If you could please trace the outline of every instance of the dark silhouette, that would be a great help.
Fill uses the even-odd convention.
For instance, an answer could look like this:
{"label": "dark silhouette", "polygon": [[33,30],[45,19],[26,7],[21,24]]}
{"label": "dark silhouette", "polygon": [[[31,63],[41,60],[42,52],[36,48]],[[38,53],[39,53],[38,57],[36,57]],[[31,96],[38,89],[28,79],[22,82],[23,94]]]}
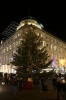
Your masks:
{"label": "dark silhouette", "polygon": [[64,97],[62,91],[62,86],[61,79],[58,79],[57,82],[56,87],[57,85],[57,99],[59,100],[60,98],[60,94],[64,100]]}
{"label": "dark silhouette", "polygon": [[23,81],[21,77],[18,82],[19,91],[22,92],[23,86]]}
{"label": "dark silhouette", "polygon": [[60,72],[59,75],[60,79],[62,75],[61,74]]}
{"label": "dark silhouette", "polygon": [[57,75],[55,72],[52,77],[52,79],[54,90],[56,90],[56,87]]}
{"label": "dark silhouette", "polygon": [[41,83],[42,87],[42,91],[46,90],[45,89],[45,80],[42,76]]}
{"label": "dark silhouette", "polygon": [[15,77],[13,80],[13,91],[15,95],[17,91],[17,84],[18,86],[17,79]]}
{"label": "dark silhouette", "polygon": [[8,84],[8,80],[7,73],[4,74],[5,84]]}
{"label": "dark silhouette", "polygon": [[62,80],[62,90],[64,94],[64,100],[66,100],[66,85],[65,80]]}
{"label": "dark silhouette", "polygon": [[53,82],[54,90],[56,90],[56,77],[53,77]]}

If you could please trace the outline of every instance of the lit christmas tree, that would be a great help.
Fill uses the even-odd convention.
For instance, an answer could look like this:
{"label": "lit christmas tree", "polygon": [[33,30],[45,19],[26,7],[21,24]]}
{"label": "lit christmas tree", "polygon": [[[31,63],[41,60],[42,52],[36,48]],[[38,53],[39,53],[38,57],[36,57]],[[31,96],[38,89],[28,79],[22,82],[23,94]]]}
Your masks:
{"label": "lit christmas tree", "polygon": [[11,63],[16,66],[18,67],[16,67],[17,75],[18,73],[19,77],[28,78],[30,76],[31,76],[31,78],[34,73],[39,74],[40,72],[43,68],[47,68],[52,62],[52,60],[48,61],[49,56],[48,55],[46,48],[47,47],[43,47],[43,38],[42,38],[40,33],[39,35],[34,32],[34,29],[30,29],[30,27],[27,32],[27,35],[25,31],[23,34],[24,34],[24,38],[23,38],[21,43],[19,47],[18,46],[16,52],[13,56],[13,61]]}

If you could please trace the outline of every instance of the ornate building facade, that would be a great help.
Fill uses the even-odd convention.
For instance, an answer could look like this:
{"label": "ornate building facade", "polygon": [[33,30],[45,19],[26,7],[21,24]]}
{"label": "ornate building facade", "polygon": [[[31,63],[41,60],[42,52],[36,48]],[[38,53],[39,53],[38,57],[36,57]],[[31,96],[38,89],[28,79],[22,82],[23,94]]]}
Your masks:
{"label": "ornate building facade", "polygon": [[14,31],[12,35],[11,35],[4,41],[0,44],[0,72],[7,73],[5,72],[10,73],[15,73],[16,71],[14,69],[15,66],[13,66],[9,63],[13,60],[13,53],[15,53],[17,48],[18,45],[19,47],[20,42],[23,38],[23,33],[25,32],[27,33],[28,28],[30,28],[34,27],[34,29],[35,33],[39,35],[40,32],[41,34],[41,38],[42,36],[44,40],[42,45],[47,47],[48,54],[50,55],[50,59],[53,59],[52,65],[50,66],[49,67],[57,69],[56,71],[58,71],[58,69],[63,70],[64,70],[64,69],[66,66],[66,43],[56,37],[52,35],[43,28],[43,25],[38,23],[35,19],[31,18],[26,18],[25,20],[24,18],[16,28],[16,30]]}

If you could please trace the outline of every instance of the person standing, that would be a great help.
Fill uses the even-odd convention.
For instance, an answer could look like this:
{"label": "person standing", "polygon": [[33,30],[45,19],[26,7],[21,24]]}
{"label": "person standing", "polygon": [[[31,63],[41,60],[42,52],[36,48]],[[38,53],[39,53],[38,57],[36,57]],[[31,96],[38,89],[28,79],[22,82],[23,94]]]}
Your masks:
{"label": "person standing", "polygon": [[19,91],[22,92],[23,86],[23,79],[21,77],[18,82]]}
{"label": "person standing", "polygon": [[66,100],[66,85],[65,80],[62,80],[62,90],[64,94],[64,100]]}
{"label": "person standing", "polygon": [[56,77],[54,75],[53,80],[53,85],[55,91],[56,89]]}
{"label": "person standing", "polygon": [[57,85],[56,83],[57,91],[57,99],[60,100],[60,94],[64,100],[64,96],[62,92],[62,86],[61,79],[57,79]]}
{"label": "person standing", "polygon": [[46,90],[45,89],[44,81],[45,83],[45,81],[43,77],[41,79],[42,91]]}
{"label": "person standing", "polygon": [[13,83],[13,91],[15,95],[17,91],[17,80],[18,79],[14,78]]}

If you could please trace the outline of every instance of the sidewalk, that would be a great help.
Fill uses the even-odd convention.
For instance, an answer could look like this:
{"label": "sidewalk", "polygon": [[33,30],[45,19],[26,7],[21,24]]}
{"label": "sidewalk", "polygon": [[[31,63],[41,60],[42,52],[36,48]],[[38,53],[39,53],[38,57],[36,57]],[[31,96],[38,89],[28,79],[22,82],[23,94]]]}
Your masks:
{"label": "sidewalk", "polygon": [[[57,91],[55,91],[53,90],[53,86],[49,84],[48,90],[43,92],[41,91],[41,87],[39,88],[35,88],[32,90],[24,90],[21,92],[17,91],[17,93],[18,94],[14,95],[12,90],[12,86],[8,85],[0,85],[0,99],[3,100],[57,100]],[[61,100],[63,100],[62,97]]]}
{"label": "sidewalk", "polygon": [[34,90],[30,91],[32,90],[24,90],[26,91],[22,91],[22,93],[17,94],[17,97],[15,94],[14,99],[15,100],[56,100],[56,92],[52,91],[45,91],[43,92]]}
{"label": "sidewalk", "polygon": [[[20,93],[21,92],[17,92],[17,95],[14,95],[14,100],[57,100],[57,91],[55,90],[54,92],[53,87],[54,86],[50,86],[49,88],[48,86],[48,90],[43,92],[42,93],[41,88],[30,90],[24,90]],[[64,100],[62,98],[59,100]]]}

